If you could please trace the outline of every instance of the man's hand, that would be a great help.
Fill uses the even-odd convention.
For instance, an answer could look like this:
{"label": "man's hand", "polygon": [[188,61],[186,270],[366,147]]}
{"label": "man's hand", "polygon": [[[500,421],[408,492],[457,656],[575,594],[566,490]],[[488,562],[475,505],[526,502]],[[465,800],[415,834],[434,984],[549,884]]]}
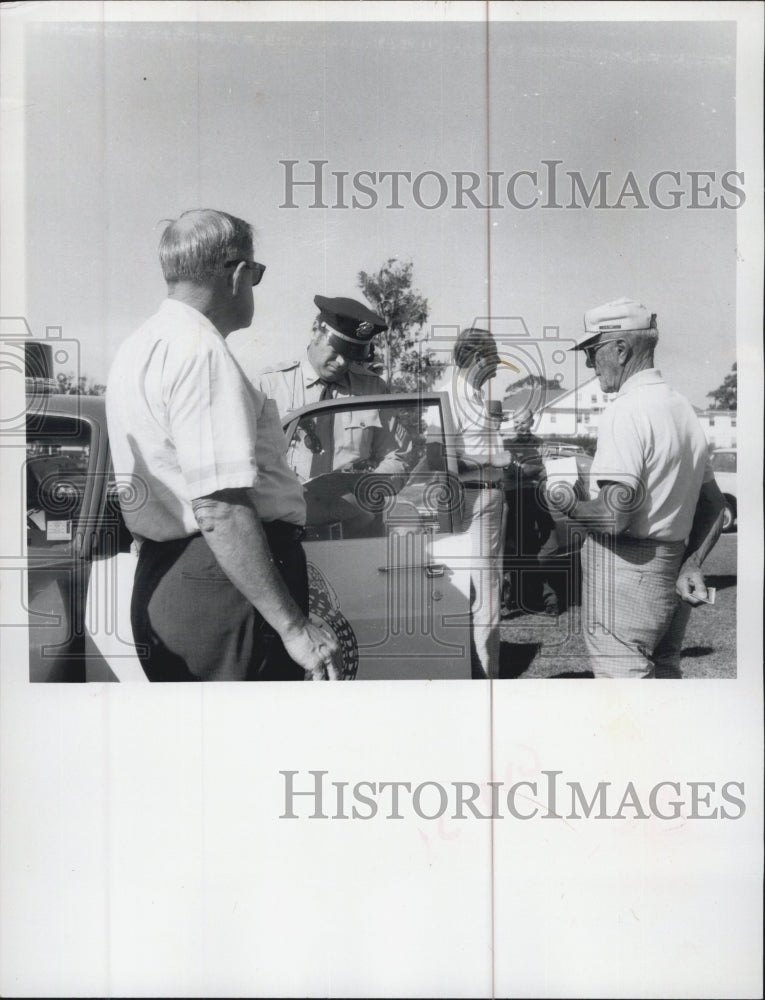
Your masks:
{"label": "man's hand", "polygon": [[707,597],[707,590],[700,567],[720,535],[724,514],[725,500],[714,479],[702,484],[695,512],[684,560],[676,582],[676,593],[687,603],[694,606],[704,603]]}
{"label": "man's hand", "polygon": [[281,638],[287,652],[294,661],[306,670],[306,680],[340,680],[343,676],[342,654],[335,637],[328,631],[307,620],[303,626],[282,634]]}
{"label": "man's hand", "polygon": [[703,575],[700,568],[685,563],[681,569],[675,587],[676,592],[681,599],[692,606],[697,606],[706,602],[708,594]]}

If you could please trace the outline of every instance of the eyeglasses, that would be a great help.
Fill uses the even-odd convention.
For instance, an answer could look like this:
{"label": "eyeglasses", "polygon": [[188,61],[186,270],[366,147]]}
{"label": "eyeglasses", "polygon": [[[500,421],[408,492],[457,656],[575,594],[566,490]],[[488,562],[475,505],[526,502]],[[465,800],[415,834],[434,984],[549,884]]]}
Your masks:
{"label": "eyeglasses", "polygon": [[583,348],[586,358],[589,362],[593,362],[595,355],[599,349],[609,343],[615,342],[622,338],[611,338],[606,340],[601,341],[596,344],[589,347]]}
{"label": "eyeglasses", "polygon": [[266,269],[266,265],[253,261],[249,261],[245,259],[240,259],[236,260],[228,261],[224,264],[224,268],[234,267],[243,262],[248,269],[252,270],[252,285],[257,286],[260,282]]}

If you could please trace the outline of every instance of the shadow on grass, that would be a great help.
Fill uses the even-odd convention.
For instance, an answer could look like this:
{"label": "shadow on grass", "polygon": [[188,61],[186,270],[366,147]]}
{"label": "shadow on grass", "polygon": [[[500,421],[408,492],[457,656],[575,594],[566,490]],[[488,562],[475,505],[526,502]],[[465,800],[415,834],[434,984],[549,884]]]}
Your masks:
{"label": "shadow on grass", "polygon": [[594,679],[594,673],[589,670],[585,671],[566,671],[550,675],[550,679],[562,678],[565,679],[579,678],[590,679]]}
{"label": "shadow on grass", "polygon": [[526,671],[541,649],[541,643],[509,643],[503,642],[500,647],[499,666],[499,679],[517,679]]}
{"label": "shadow on grass", "polygon": [[699,646],[694,646],[686,647],[681,650],[681,657],[690,657],[692,658],[706,656],[715,651],[714,647],[703,645]]}

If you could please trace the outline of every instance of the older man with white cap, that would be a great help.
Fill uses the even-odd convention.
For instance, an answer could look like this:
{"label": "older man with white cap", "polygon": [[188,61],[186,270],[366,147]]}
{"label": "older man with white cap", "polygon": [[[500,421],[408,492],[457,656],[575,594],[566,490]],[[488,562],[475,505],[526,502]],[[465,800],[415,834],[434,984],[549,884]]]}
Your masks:
{"label": "older man with white cap", "polygon": [[709,464],[706,438],[691,404],[665,382],[653,359],[658,336],[655,315],[635,300],[621,299],[587,311],[584,318],[584,332],[574,349],[585,353],[587,367],[594,369],[604,393],[616,393],[601,422],[590,480],[600,487],[596,499],[579,502],[551,495],[550,502],[590,530],[582,550],[584,635],[595,678],[679,677],[680,651],[691,608],[709,599],[700,566],[718,538],[722,524],[724,501]]}

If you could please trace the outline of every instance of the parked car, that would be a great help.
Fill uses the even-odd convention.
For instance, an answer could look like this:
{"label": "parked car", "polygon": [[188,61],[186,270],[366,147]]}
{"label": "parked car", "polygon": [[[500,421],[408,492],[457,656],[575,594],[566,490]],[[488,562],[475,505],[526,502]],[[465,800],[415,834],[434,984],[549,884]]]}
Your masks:
{"label": "parked car", "polygon": [[[289,459],[296,468],[316,419],[331,414],[347,427],[363,429],[379,419],[403,426],[413,438],[416,462],[407,474],[381,474],[359,467],[336,468],[305,483],[308,517],[305,547],[309,570],[310,614],[333,629],[343,650],[345,677],[361,679],[470,678],[469,628],[470,552],[463,516],[463,493],[457,472],[454,426],[447,394],[440,393],[330,399],[291,414],[284,422]],[[146,680],[135,652],[130,625],[129,607],[136,559],[122,513],[127,504],[141,504],[140,489],[129,495],[115,485],[108,443],[103,397],[54,394],[35,398],[27,417],[27,543],[30,675],[32,681]],[[565,560],[579,541],[560,520],[561,560]]]}
{"label": "parked car", "polygon": [[734,530],[737,520],[737,448],[719,449],[713,452],[711,456],[712,465],[718,485],[725,498],[726,504],[723,525],[723,532],[729,532]]}
{"label": "parked car", "polygon": [[585,455],[586,453],[582,446],[571,442],[556,440],[544,440],[542,448],[543,457],[565,457],[575,455]]}

